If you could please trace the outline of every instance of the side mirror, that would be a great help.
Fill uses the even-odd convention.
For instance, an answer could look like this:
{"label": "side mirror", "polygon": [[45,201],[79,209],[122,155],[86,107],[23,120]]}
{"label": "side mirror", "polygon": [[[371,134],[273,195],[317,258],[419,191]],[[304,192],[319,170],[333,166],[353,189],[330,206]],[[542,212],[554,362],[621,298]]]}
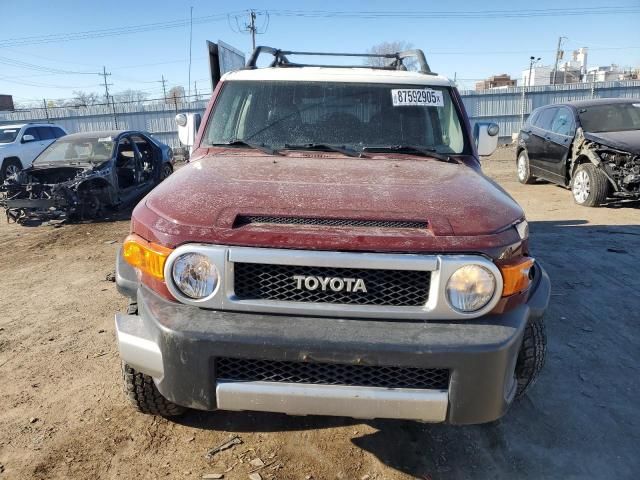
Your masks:
{"label": "side mirror", "polygon": [[22,143],[26,143],[31,142],[36,140],[34,136],[29,134],[25,134],[22,139]]}
{"label": "side mirror", "polygon": [[489,156],[496,150],[498,143],[499,126],[496,123],[480,122],[475,124],[474,133],[478,154],[480,156]]}
{"label": "side mirror", "polygon": [[181,113],[176,115],[175,120],[178,127],[183,127],[187,125],[187,116],[183,113]]}
{"label": "side mirror", "polygon": [[194,144],[198,129],[200,125],[201,115],[198,113],[187,113],[189,114],[180,113],[176,115],[175,120],[178,127],[178,133],[179,139],[182,145],[190,147],[190,151]]}

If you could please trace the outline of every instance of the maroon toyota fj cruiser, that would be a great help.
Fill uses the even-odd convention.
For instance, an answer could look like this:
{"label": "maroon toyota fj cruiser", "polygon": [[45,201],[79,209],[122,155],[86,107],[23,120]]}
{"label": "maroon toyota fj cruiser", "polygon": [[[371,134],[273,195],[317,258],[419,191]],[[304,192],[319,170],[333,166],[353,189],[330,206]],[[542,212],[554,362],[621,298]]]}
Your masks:
{"label": "maroon toyota fj cruiser", "polygon": [[[528,228],[523,211],[503,189],[482,174],[479,157],[496,149],[498,128],[493,124],[476,124],[473,133],[458,92],[449,80],[431,72],[421,50],[387,55],[386,68],[305,65],[289,60],[297,53],[258,47],[244,69],[226,74],[216,87],[195,141],[191,162],[166,179],[139,203],[132,215],[131,232],[118,256],[116,277],[119,290],[132,299],[128,313],[115,315],[126,393],[140,411],[168,416],[182,413],[186,408],[261,411],[473,424],[496,420],[535,381],[543,364],[546,344],[542,317],[549,301],[550,283],[545,271],[529,255]],[[255,68],[260,54],[274,55],[269,68]],[[404,68],[410,56],[419,71]]]}

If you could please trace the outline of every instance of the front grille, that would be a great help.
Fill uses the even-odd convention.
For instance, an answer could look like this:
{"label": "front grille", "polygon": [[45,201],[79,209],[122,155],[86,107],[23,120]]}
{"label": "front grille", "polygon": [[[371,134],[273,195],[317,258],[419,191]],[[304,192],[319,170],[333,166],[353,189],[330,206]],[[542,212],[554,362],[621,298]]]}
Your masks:
{"label": "front grille", "polygon": [[331,226],[344,227],[390,228],[413,229],[423,229],[427,227],[427,222],[423,221],[387,220],[370,220],[354,219],[332,218],[294,217],[262,216],[237,216],[234,224],[234,228],[256,223],[265,224],[292,225]]}
{"label": "front grille", "polygon": [[445,369],[431,369],[408,367],[377,366],[342,364],[312,363],[246,359],[222,357],[217,359],[216,366],[216,375],[219,380],[240,381],[286,382],[290,383],[357,386],[391,388],[430,389],[447,389],[449,381],[449,371]]}
{"label": "front grille", "polygon": [[[293,302],[306,302],[354,305],[398,306],[416,307],[424,305],[427,301],[431,275],[430,271],[415,271],[321,267],[243,263],[235,263],[234,285],[236,297],[241,300],[273,300]],[[346,282],[342,291],[331,290],[331,284],[325,285],[325,291],[319,284],[315,290],[306,289],[304,281],[296,280],[295,276],[349,279],[361,279],[367,291],[347,291]],[[313,287],[317,281],[311,281]],[[351,281],[352,288],[356,285]]]}

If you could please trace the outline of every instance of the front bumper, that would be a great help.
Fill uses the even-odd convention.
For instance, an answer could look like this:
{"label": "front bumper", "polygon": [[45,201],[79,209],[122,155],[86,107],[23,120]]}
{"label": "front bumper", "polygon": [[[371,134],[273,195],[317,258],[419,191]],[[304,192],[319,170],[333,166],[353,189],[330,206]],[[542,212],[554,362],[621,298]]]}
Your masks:
{"label": "front bumper", "polygon": [[[120,262],[116,278],[120,291],[131,296],[136,292],[139,315],[116,315],[116,327],[122,359],[136,369],[152,376],[161,394],[178,405],[203,410],[249,410],[304,414],[335,415],[363,418],[397,418],[457,424],[472,424],[493,421],[504,414],[515,396],[514,368],[528,318],[542,316],[549,300],[550,282],[544,270],[538,265],[529,301],[502,315],[488,315],[469,321],[428,322],[330,318],[207,310],[166,301],[144,286],[137,286],[129,271]],[[216,374],[216,359],[221,357],[335,364],[449,369],[450,373],[448,389],[424,389],[321,385],[251,381],[233,382],[218,380]]]}

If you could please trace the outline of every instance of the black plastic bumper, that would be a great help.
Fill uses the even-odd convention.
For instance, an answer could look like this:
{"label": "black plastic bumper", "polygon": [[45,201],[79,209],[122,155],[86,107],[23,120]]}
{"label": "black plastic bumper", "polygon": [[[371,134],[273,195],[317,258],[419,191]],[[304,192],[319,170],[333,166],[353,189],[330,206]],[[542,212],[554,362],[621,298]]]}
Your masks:
{"label": "black plastic bumper", "polygon": [[[327,318],[213,311],[170,302],[141,285],[137,290],[140,325],[149,339],[159,349],[163,375],[156,379],[157,387],[164,396],[177,404],[201,410],[216,410],[216,357],[229,357],[254,359],[449,369],[451,374],[448,395],[447,422],[454,424],[472,424],[492,421],[502,416],[513,400],[515,393],[514,369],[525,326],[529,318],[542,316],[549,300],[550,282],[543,268],[537,266],[529,302],[501,315],[491,315],[463,322],[422,322]],[[135,278],[125,278],[132,272],[118,267],[117,280],[121,293],[132,294]]]}

